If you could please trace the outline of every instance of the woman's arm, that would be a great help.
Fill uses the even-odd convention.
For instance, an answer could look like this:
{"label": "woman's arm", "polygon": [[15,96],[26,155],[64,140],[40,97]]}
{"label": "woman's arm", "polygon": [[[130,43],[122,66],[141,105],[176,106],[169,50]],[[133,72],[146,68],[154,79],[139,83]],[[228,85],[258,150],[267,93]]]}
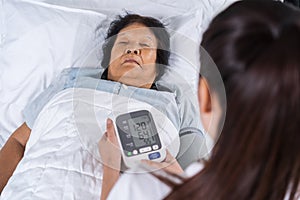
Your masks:
{"label": "woman's arm", "polygon": [[102,200],[106,199],[113,186],[114,186],[118,179],[119,178],[121,162],[121,153],[119,145],[117,139],[112,120],[108,119],[107,122],[107,132],[104,134],[99,143],[99,151],[102,159],[103,171],[102,189],[101,196],[101,200]]}
{"label": "woman's arm", "polygon": [[25,124],[27,123],[23,123],[10,137],[2,148],[0,152],[0,193],[1,195],[3,189],[12,175],[15,169],[19,162],[22,158],[24,153],[25,147],[31,132],[31,129]]}

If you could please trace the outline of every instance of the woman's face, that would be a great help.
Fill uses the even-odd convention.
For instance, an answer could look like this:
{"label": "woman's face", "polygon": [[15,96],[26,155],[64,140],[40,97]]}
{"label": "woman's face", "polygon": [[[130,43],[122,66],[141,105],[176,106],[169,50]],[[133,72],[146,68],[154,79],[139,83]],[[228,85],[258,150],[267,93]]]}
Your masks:
{"label": "woman's face", "polygon": [[156,66],[157,44],[157,40],[155,36],[149,28],[142,24],[134,23],[122,29],[118,34],[113,47],[112,47],[110,64],[108,70],[108,79],[126,84],[127,85],[146,88],[150,88],[155,79],[156,75]]}

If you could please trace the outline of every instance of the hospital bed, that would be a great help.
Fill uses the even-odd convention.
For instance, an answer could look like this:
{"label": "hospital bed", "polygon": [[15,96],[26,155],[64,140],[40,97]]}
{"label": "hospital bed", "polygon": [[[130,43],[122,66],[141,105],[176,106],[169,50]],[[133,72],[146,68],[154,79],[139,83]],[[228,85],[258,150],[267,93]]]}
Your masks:
{"label": "hospital bed", "polygon": [[[114,19],[117,14],[132,13],[151,16],[159,19],[166,25],[171,36],[171,49],[170,64],[161,80],[166,83],[175,83],[180,85],[182,92],[178,95],[189,96],[197,103],[196,94],[199,69],[200,64],[199,49],[202,34],[212,17],[235,0],[191,0],[187,1],[171,0],[133,0],[129,1],[119,0],[0,0],[0,135],[0,149],[12,132],[24,122],[22,112],[25,106],[32,101],[49,86],[52,81],[58,76],[63,69],[75,67],[101,67],[102,53],[101,49],[109,23]],[[212,145],[209,136],[203,133],[207,140],[205,146],[198,134],[189,133],[180,136],[180,149],[178,155],[179,162],[184,168],[192,162],[207,155]],[[176,79],[181,76],[181,83]]]}

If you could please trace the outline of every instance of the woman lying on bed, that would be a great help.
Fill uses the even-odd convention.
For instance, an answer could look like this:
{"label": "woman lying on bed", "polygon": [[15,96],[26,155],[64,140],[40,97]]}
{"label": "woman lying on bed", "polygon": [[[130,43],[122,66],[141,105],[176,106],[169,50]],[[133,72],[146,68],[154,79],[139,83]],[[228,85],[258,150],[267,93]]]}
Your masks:
{"label": "woman lying on bed", "polygon": [[[98,151],[97,142],[101,137],[99,127],[104,123],[106,118],[120,107],[118,101],[124,97],[129,106],[147,107],[158,110],[165,115],[178,132],[192,131],[201,134],[198,118],[186,119],[185,114],[193,116],[196,109],[186,109],[186,107],[180,107],[173,92],[159,91],[160,87],[156,82],[164,72],[164,66],[168,64],[169,50],[169,36],[162,23],[155,19],[136,15],[127,15],[112,22],[108,32],[106,42],[103,46],[104,58],[101,65],[107,69],[98,69],[74,68],[63,71],[60,77],[51,84],[42,94],[24,109],[25,121],[10,137],[0,152],[0,190],[4,198],[13,199],[23,199],[28,196],[32,199],[74,199],[94,199],[99,197],[102,180],[102,171],[101,158]],[[188,108],[194,108],[191,104]]]}

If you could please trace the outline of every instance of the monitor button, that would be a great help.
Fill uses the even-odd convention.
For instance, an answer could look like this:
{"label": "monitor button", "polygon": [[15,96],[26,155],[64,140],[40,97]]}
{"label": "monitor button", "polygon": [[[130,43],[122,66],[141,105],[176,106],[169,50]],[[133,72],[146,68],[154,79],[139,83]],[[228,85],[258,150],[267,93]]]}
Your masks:
{"label": "monitor button", "polygon": [[148,147],[146,147],[139,149],[139,152],[142,153],[148,152],[152,150],[150,146]]}
{"label": "monitor button", "polygon": [[149,159],[151,160],[156,159],[161,157],[161,156],[159,152],[153,152],[155,153],[150,153],[148,156]]}
{"label": "monitor button", "polygon": [[139,153],[138,152],[137,150],[133,150],[133,152],[131,152],[135,155]]}

